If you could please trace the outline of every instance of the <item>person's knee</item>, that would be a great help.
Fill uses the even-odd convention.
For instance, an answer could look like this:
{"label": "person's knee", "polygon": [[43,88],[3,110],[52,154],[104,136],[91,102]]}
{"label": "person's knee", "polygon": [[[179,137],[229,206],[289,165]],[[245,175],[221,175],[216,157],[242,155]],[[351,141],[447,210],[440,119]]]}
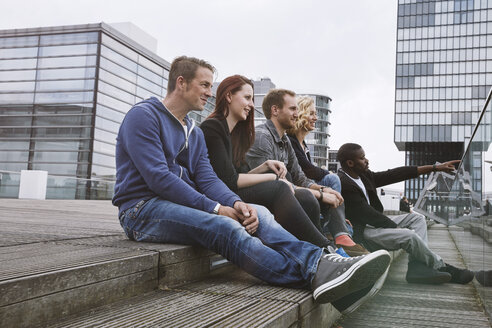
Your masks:
{"label": "person's knee", "polygon": [[318,201],[310,191],[305,189],[297,189],[295,192],[295,196],[301,205],[306,206],[312,207],[313,206],[319,208],[319,206],[320,206]]}
{"label": "person's knee", "polygon": [[412,213],[411,216],[412,224],[411,222],[412,227],[416,229],[416,228],[427,229],[427,223],[425,217],[421,215],[416,213]]}
{"label": "person's knee", "polygon": [[220,216],[220,215],[216,217],[217,222],[212,229],[205,229],[203,233],[211,233],[216,235],[229,236],[231,240],[240,239],[244,237],[242,235],[247,234],[247,233],[243,225],[237,221],[225,216]]}
{"label": "person's knee", "polygon": [[297,189],[295,192],[295,197],[300,204],[304,211],[312,221],[319,220],[320,212],[321,211],[319,202],[309,190],[301,189]]}
{"label": "person's knee", "polygon": [[406,228],[402,229],[398,229],[401,230],[396,238],[398,238],[400,242],[400,247],[407,250],[413,248],[418,243],[420,238],[419,237],[414,231]]}
{"label": "person's knee", "polygon": [[281,197],[285,197],[285,195],[287,195],[292,194],[292,190],[290,186],[286,183],[281,181],[271,181],[274,183],[274,187],[273,189],[276,195],[278,195]]}
{"label": "person's knee", "polygon": [[322,185],[327,186],[339,192],[341,191],[341,182],[339,177],[335,174],[327,174],[322,178],[321,183]]}
{"label": "person's knee", "polygon": [[256,209],[258,219],[260,222],[261,223],[268,223],[275,222],[274,218],[270,211],[265,207],[261,205],[255,204],[248,204],[252,207]]}

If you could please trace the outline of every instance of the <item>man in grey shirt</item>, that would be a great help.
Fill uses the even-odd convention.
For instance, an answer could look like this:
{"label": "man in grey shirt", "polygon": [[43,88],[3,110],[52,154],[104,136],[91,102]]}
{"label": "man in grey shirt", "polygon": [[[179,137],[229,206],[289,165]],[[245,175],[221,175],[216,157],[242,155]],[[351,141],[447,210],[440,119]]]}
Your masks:
{"label": "man in grey shirt", "polygon": [[265,96],[262,106],[267,122],[256,127],[254,144],[246,154],[246,160],[249,166],[253,168],[268,160],[278,160],[284,163],[288,171],[289,180],[293,183],[295,195],[315,225],[321,230],[319,216],[320,212],[328,223],[328,227],[335,240],[337,247],[342,247],[350,256],[356,256],[368,253],[366,249],[352,241],[345,223],[345,213],[342,196],[336,191],[330,188],[319,185],[307,178],[299,165],[293,148],[285,132],[294,125],[297,118],[297,106],[294,92],[283,89],[273,89]]}

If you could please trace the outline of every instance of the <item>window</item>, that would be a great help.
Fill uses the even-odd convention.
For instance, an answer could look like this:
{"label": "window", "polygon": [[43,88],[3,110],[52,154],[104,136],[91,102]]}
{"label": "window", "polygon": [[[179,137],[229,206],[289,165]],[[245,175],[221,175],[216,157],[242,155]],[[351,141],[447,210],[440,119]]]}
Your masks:
{"label": "window", "polygon": [[35,69],[36,67],[37,60],[38,59],[35,58],[31,59],[8,59],[0,60],[0,70],[24,69]]}
{"label": "window", "polygon": [[65,34],[45,35],[41,36],[40,44],[45,46],[48,45],[56,45],[71,44],[92,43],[96,43],[98,40],[98,32],[92,32],[88,33],[69,33]]}
{"label": "window", "polygon": [[72,79],[87,79],[95,77],[95,68],[91,67],[89,68],[73,68],[51,69],[43,69],[38,71],[38,80],[49,80]]}
{"label": "window", "polygon": [[36,47],[32,47],[30,48],[10,48],[0,49],[0,57],[1,59],[6,58],[23,58],[36,57],[38,52],[38,48]]}
{"label": "window", "polygon": [[40,47],[39,56],[43,57],[56,56],[82,55],[96,54],[97,48],[97,44],[84,44],[80,45],[70,45],[54,46],[50,46]]}

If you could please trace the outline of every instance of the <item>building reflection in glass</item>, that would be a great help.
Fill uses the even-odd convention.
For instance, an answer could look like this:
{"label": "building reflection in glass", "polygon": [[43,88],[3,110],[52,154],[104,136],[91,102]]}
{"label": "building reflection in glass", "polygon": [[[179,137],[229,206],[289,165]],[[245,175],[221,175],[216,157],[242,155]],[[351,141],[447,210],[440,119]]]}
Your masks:
{"label": "building reflection in glass", "polygon": [[487,312],[492,314],[492,156],[492,118],[491,97],[492,93],[490,91],[470,138],[465,141],[465,151],[455,175],[438,172],[432,173],[426,183],[416,203],[414,210],[439,223],[449,226],[450,235],[458,248],[464,261],[470,270],[475,271],[478,279],[474,281]]}

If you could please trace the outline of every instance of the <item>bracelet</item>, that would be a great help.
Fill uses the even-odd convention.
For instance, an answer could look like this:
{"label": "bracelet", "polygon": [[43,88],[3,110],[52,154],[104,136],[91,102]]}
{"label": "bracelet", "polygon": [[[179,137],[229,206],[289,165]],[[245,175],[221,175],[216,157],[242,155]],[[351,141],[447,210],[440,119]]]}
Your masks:
{"label": "bracelet", "polygon": [[433,164],[432,170],[433,172],[437,171],[436,164]]}
{"label": "bracelet", "polygon": [[280,175],[276,174],[276,180],[275,178],[276,181],[279,180],[279,176]]}
{"label": "bracelet", "polygon": [[213,210],[213,213],[217,215],[219,214],[219,212],[221,205],[220,203],[217,203]]}
{"label": "bracelet", "polygon": [[321,203],[323,199],[323,193],[321,188],[319,192],[320,192],[320,198],[318,199]]}

